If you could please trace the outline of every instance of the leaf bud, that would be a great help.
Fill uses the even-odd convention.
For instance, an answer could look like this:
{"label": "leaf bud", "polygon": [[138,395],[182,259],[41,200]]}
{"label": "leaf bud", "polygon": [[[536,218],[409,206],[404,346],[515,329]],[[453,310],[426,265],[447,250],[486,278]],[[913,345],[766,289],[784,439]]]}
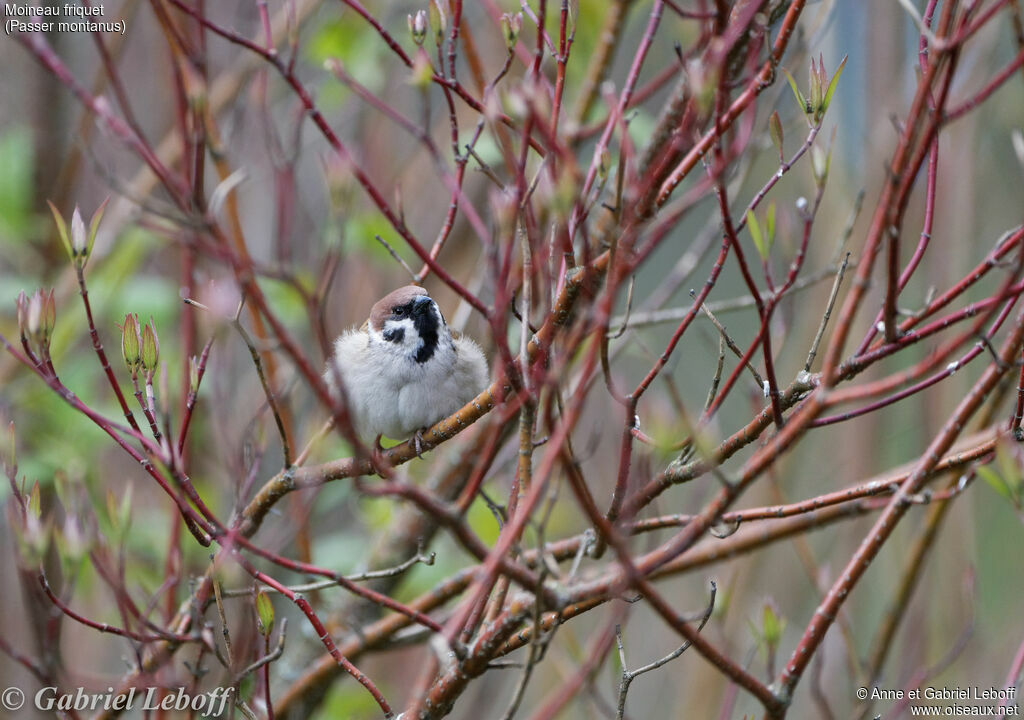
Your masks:
{"label": "leaf bud", "polygon": [[141,362],[141,339],[139,330],[137,317],[133,314],[129,313],[125,317],[124,325],[122,327],[122,351],[124,360],[128,368],[134,376],[138,369]]}
{"label": "leaf bud", "polygon": [[502,15],[500,19],[503,35],[507,49],[511,51],[514,47],[522,27],[522,12],[517,13],[506,13]]}
{"label": "leaf bud", "polygon": [[444,42],[444,35],[447,29],[447,16],[439,0],[430,0],[428,5],[429,25],[434,35],[435,41],[439,48]]}
{"label": "leaf bud", "polygon": [[141,362],[143,370],[147,371],[151,375],[156,370],[159,362],[159,343],[154,321],[151,316],[150,322],[142,328],[141,343]]}
{"label": "leaf bud", "polygon": [[85,226],[79,207],[76,205],[73,212],[70,231],[70,238],[72,253],[72,259],[76,261],[80,257],[87,257],[89,246],[88,238]]}
{"label": "leaf bud", "polygon": [[414,43],[418,46],[422,46],[425,40],[428,22],[426,11],[418,10],[414,16],[410,14],[407,17],[409,31]]}

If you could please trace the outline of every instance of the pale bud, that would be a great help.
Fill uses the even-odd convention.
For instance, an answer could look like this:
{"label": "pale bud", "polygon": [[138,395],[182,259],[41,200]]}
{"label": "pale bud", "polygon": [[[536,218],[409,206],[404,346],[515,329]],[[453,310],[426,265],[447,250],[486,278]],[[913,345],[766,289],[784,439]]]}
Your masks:
{"label": "pale bud", "polygon": [[19,326],[22,336],[26,336],[35,342],[41,352],[46,353],[55,323],[55,302],[53,290],[47,291],[39,289],[25,302],[19,294]]}
{"label": "pale bud", "polygon": [[64,219],[52,202],[47,201],[53,216],[61,242],[72,261],[80,271],[84,267],[91,253],[105,208],[109,200],[109,196],[97,209],[93,215],[87,230],[78,205],[74,209],[71,221],[70,231]]}
{"label": "pale bud", "polygon": [[28,335],[34,339],[38,339],[43,329],[43,324],[44,306],[41,291],[37,290],[29,300],[27,318],[27,325]]}
{"label": "pale bud", "polygon": [[81,215],[79,207],[76,205],[72,216],[70,232],[70,239],[73,259],[87,255],[89,242],[84,222]]}
{"label": "pale bud", "polygon": [[419,9],[416,14],[407,16],[408,26],[412,39],[417,46],[422,46],[425,40],[428,23],[427,12]]}

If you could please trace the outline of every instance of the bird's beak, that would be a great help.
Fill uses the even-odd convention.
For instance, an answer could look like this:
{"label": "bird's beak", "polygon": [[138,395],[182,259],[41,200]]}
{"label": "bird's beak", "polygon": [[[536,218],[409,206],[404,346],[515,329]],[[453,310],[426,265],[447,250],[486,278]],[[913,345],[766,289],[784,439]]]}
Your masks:
{"label": "bird's beak", "polygon": [[415,314],[421,314],[427,311],[427,309],[432,302],[431,298],[429,296],[421,295],[416,297],[414,301],[413,312]]}

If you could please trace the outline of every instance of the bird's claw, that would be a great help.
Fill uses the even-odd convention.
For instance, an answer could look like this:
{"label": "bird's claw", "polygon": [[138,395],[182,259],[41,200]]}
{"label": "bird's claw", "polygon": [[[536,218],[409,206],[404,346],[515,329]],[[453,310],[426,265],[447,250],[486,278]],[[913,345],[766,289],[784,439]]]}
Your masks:
{"label": "bird's claw", "polygon": [[378,433],[370,450],[370,461],[375,470],[383,477],[385,476],[389,463],[385,455],[385,449],[381,443],[382,435]]}
{"label": "bird's claw", "polygon": [[423,437],[423,433],[426,428],[415,431],[412,439],[416,455],[421,459],[423,459],[422,453],[424,448],[425,438]]}

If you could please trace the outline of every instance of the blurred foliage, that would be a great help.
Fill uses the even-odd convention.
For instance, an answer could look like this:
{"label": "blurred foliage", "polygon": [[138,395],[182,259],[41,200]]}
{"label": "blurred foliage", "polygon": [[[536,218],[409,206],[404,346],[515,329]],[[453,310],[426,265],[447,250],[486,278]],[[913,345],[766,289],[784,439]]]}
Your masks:
{"label": "blurred foliage", "polygon": [[325,702],[310,716],[310,720],[334,720],[338,718],[369,718],[379,713],[379,708],[373,699],[362,687],[355,683],[333,683],[328,693]]}
{"label": "blurred foliage", "polygon": [[31,235],[38,222],[32,207],[33,169],[33,147],[30,134],[25,127],[12,127],[0,133],[0,245],[17,245]]}
{"label": "blurred foliage", "polygon": [[305,321],[305,306],[302,296],[290,282],[286,282],[272,278],[260,278],[258,281],[263,292],[271,305],[285,324],[294,327],[298,326]]}
{"label": "blurred foliage", "polygon": [[[467,521],[472,531],[486,544],[490,546],[496,541],[500,531],[499,520],[483,498],[477,497],[471,505],[467,517]],[[489,494],[495,492],[495,488],[485,489]]]}
{"label": "blurred foliage", "polygon": [[[65,471],[73,490],[85,495],[100,532],[124,547],[108,548],[114,560],[121,551],[131,574],[131,591],[154,592],[163,582],[170,528],[180,521],[163,492],[99,431],[29,372],[0,363],[0,411],[17,421],[20,474],[44,487],[42,501],[47,513],[56,505],[48,492]],[[431,206],[440,183],[434,167],[418,163],[420,148],[322,67],[326,60],[337,59],[356,80],[414,118],[433,122],[450,168],[446,108],[439,88],[422,93],[408,84],[411,71],[351,12],[323,11],[303,28],[297,75],[314,91],[316,103],[358,159],[389,193],[393,184],[404,189],[409,218],[428,218],[413,229],[422,240],[432,240],[448,205]],[[12,123],[0,132],[0,323],[6,335],[13,326],[13,297],[46,281],[61,289],[52,353],[59,376],[76,395],[111,419],[122,416],[94,355],[70,266],[62,254],[58,263],[39,240],[52,235],[49,219],[33,207],[38,145],[35,151],[32,128]],[[950,625],[936,623],[947,588],[945,571],[974,563],[978,566],[979,608],[978,643],[987,653],[995,642],[1010,643],[1005,632],[1022,580],[1004,561],[1020,524],[1020,458],[1001,448],[995,464],[979,471],[978,491],[956,505],[961,531],[939,539],[946,555],[929,569],[912,609],[918,614],[904,644],[916,652],[924,637],[940,647]],[[127,221],[85,271],[100,336],[115,374],[128,389],[119,350],[119,324],[127,312],[145,322],[151,317],[161,337],[161,371],[177,389],[183,369],[176,334],[183,312],[175,238]],[[824,431],[819,446],[801,447],[784,463],[786,490],[792,500],[912,459],[935,432],[944,404],[957,395],[970,378],[966,372],[944,384],[928,403],[915,398],[877,413],[873,418]],[[309,237],[308,260],[286,270],[307,291],[313,291],[324,250],[339,251],[344,272],[356,279],[401,277],[381,237],[416,270],[420,261],[354,183],[320,192],[325,144],[307,122],[297,148],[316,170],[295,183]],[[215,399],[196,414],[191,435],[195,485],[220,511],[229,508],[249,464],[254,423],[272,447],[276,439],[264,409],[254,422],[250,411],[264,402],[248,357],[236,336],[217,345],[217,370],[204,381],[203,393]],[[811,584],[795,564],[789,546],[767,549],[767,570],[743,560],[731,565],[720,587],[714,618],[724,626],[732,602],[740,635],[769,653],[784,648],[813,609]],[[311,562],[346,573],[380,569],[364,567],[375,540],[409,507],[392,499],[361,497],[349,482],[338,482],[301,495],[310,502]],[[865,180],[855,163],[878,159],[875,129],[849,111],[869,88],[864,54],[858,46],[828,121],[842,121],[839,153],[809,254],[815,263],[831,253],[857,188],[881,177],[880,162],[864,169],[874,174]],[[969,162],[959,153],[965,149],[980,166],[966,169],[999,179],[1020,171],[1004,142],[1004,131],[1019,124],[1021,97],[1019,82],[1000,90],[992,111],[981,113],[974,131],[943,148],[943,181]],[[811,162],[794,169],[770,193],[778,204],[778,227],[763,206],[751,215],[750,234],[772,267],[785,271],[799,241],[798,197],[813,192]],[[972,183],[961,196],[944,195],[946,220],[978,221],[972,238],[1004,231],[1003,224],[1018,221],[1015,182]],[[636,477],[649,477],[679,453],[671,449],[688,430],[661,388],[647,397],[642,430],[654,438],[656,447],[637,452]],[[717,357],[717,335],[702,326],[688,347],[680,347],[666,370],[679,383],[680,395],[702,402]],[[571,62],[567,65],[566,110],[571,109],[587,63],[596,48],[607,0],[580,0]],[[428,549],[437,550],[435,565],[409,569],[393,595],[406,601],[428,590],[467,564],[468,553],[443,532]],[[637,288],[655,287],[673,267],[707,217],[709,202],[690,215],[637,273]],[[781,138],[785,127],[787,159],[806,134],[803,109],[796,107],[784,80],[763,96],[753,132],[767,132],[772,102],[782,109],[775,133]],[[666,12],[637,87],[677,60],[671,47],[693,41],[700,24]],[[260,277],[259,283],[278,318],[304,342],[309,342],[308,315],[301,293],[289,281]],[[735,187],[737,212],[777,167],[777,151],[756,141],[747,150]],[[589,407],[586,431],[594,433],[581,456],[597,492],[604,492],[614,475],[600,435],[614,422]],[[313,717],[370,717],[378,711],[367,692],[353,681],[332,684],[326,702]],[[823,563],[823,577],[845,559],[871,520],[810,536],[809,545]],[[665,324],[636,332],[615,372],[632,381],[639,369],[647,369],[673,328]],[[753,407],[760,407],[761,393],[744,375],[735,393],[735,407],[727,407],[699,440],[702,444],[718,443]],[[404,23],[409,4],[370,3],[370,8],[411,57],[414,49]],[[829,284],[781,307],[772,332],[799,334],[803,306],[816,308]],[[298,116],[293,94],[272,74],[268,106],[283,135]],[[67,573],[75,576],[76,601],[107,597],[107,587],[89,562],[67,563]],[[545,530],[547,540],[579,530],[574,501],[563,487]],[[501,35],[490,22],[474,26],[474,38],[491,78],[502,62]],[[888,600],[887,592],[858,592],[844,612],[871,629]],[[290,386],[296,416],[295,436],[304,440],[323,422],[323,412],[310,410],[301,380]],[[470,506],[465,521],[485,544],[498,538],[499,522],[485,501],[478,497]],[[328,317],[356,316],[367,301],[357,283],[334,289]],[[629,134],[637,150],[643,148],[655,127],[657,100],[629,112]],[[257,176],[267,168],[266,137],[256,133],[255,151],[231,144],[231,161]],[[705,487],[680,488],[665,499],[663,512],[688,512],[705,500]],[[276,208],[267,200],[263,226],[250,219],[254,255],[271,246]],[[166,89],[134,70],[127,75],[132,92],[153,101],[154,113],[168,109],[156,96]],[[902,560],[887,547],[869,576],[876,587],[890,586]],[[184,576],[202,573],[210,552],[183,534]],[[632,43],[648,23],[649,4],[629,3],[622,34]],[[951,222],[937,222],[936,242],[950,244],[945,271],[952,273],[962,262]],[[313,452],[314,461],[346,457],[352,450],[337,433],[332,433]],[[505,502],[511,472],[509,466],[491,471],[484,489],[497,502]],[[717,287],[715,301],[746,293],[730,260]],[[560,630],[558,654],[579,660],[584,652],[574,630],[590,620]],[[734,337],[748,337],[756,328],[753,309],[745,308],[726,319]],[[503,156],[490,127],[477,142],[475,154],[496,167]],[[877,366],[890,374],[931,352],[922,344]],[[467,192],[482,209],[492,189],[469,164]],[[916,276],[902,296],[909,306],[919,302],[928,286],[944,278]],[[104,511],[108,491],[116,510],[131,496],[130,533]],[[269,525],[289,542],[299,530],[286,508]],[[620,55],[609,71],[609,84],[620,89],[631,57]],[[841,36],[832,49],[831,67],[864,28]],[[548,3],[547,31],[557,46],[558,4]],[[657,681],[668,685],[674,700],[684,691],[672,669]],[[516,101],[504,83],[497,92],[500,106],[514,113]],[[876,107],[897,107],[904,97],[870,95]],[[608,188],[613,187],[619,145],[609,148]],[[783,62],[803,82],[798,47]],[[999,51],[1004,62],[1017,51],[1009,36],[1001,37]],[[121,623],[112,602],[94,614],[105,621]],[[978,300],[990,293],[994,279],[978,285],[965,295]],[[527,18],[519,40],[530,47],[537,30]],[[406,470],[415,482],[427,474],[425,463],[414,462]],[[254,93],[239,92],[238,114],[248,113]],[[537,187],[564,205],[566,187]],[[278,469],[265,457],[255,487]],[[475,130],[475,121],[459,123],[463,147]],[[607,110],[600,96],[586,121],[593,122]],[[336,590],[323,594],[325,608],[346,597]],[[891,666],[901,672],[918,660],[912,653]],[[657,640],[666,640],[662,627],[641,616]],[[519,0],[499,0],[500,10],[520,11]],[[467,17],[484,18],[486,9],[466,4]],[[70,508],[69,492],[58,485],[60,507]],[[524,547],[536,543],[536,526],[528,527]],[[225,586],[252,584],[237,572]],[[582,143],[581,162],[588,162],[592,139]],[[103,182],[109,168],[90,156]],[[513,63],[510,80],[526,72],[521,62]],[[395,676],[383,686],[386,694],[405,679]],[[459,77],[468,78],[465,56],[459,55]],[[551,76],[558,70],[550,57],[541,70]],[[872,47],[885,42],[884,32],[867,38]],[[811,46],[826,44],[819,36],[799,40]],[[309,632],[304,621],[296,625],[295,638]],[[518,342],[518,329],[509,323],[509,341]],[[694,277],[703,277],[710,263],[698,264]],[[842,456],[849,446],[859,455],[856,461]],[[10,494],[8,483],[0,483],[0,500]],[[172,401],[172,422],[180,419],[180,408]],[[911,528],[900,527],[901,541],[912,537]],[[239,136],[248,128],[224,125]],[[685,304],[686,285],[674,297]],[[861,13],[855,3],[839,12]],[[751,635],[742,635],[742,624],[749,621]],[[129,390],[128,403],[142,420]],[[288,606],[274,598],[278,614]],[[107,147],[88,147],[100,157]],[[736,358],[726,357],[726,375]]]}
{"label": "blurred foliage", "polygon": [[[127,374],[120,356],[120,331],[118,326],[127,311],[135,312],[147,320],[152,316],[158,329],[175,327],[181,308],[176,285],[162,273],[144,269],[160,246],[158,241],[151,233],[131,227],[116,240],[110,253],[91,262],[85,272],[97,330],[116,376],[121,379],[123,389],[128,387]],[[111,449],[104,432],[79,414],[33,375],[18,372],[4,388],[4,399],[16,408],[32,408],[32,413],[18,413],[16,420],[23,449],[19,472],[48,485],[55,471],[76,463],[87,469],[87,483],[102,482],[102,468],[93,463],[98,448],[105,452]],[[56,369],[62,381],[86,402],[108,417],[121,415],[115,398],[99,368],[88,333],[85,311],[77,292],[64,295],[58,306],[51,351]],[[169,343],[165,345],[162,372],[179,373],[178,349]],[[3,278],[0,289],[13,295],[27,287],[14,278]],[[66,274],[71,275],[70,262],[62,255]],[[10,491],[4,483],[0,489],[0,498]]]}
{"label": "blurred foliage", "polygon": [[376,211],[367,211],[353,215],[345,221],[342,244],[342,250],[345,255],[356,254],[371,260],[380,269],[393,269],[395,261],[383,244],[377,240],[378,236],[383,239],[411,265],[420,261],[412,251],[408,250],[405,243],[382,214]]}
{"label": "blurred foliage", "polygon": [[[304,54],[308,62],[315,67],[322,67],[326,60],[335,59],[341,62],[346,72],[371,91],[379,91],[384,84],[387,76],[383,71],[382,56],[388,50],[374,33],[368,32],[363,25],[346,17],[327,21],[317,26],[304,46]],[[318,97],[318,102],[324,110],[337,110],[350,95],[350,91],[339,82],[327,82]]]}

